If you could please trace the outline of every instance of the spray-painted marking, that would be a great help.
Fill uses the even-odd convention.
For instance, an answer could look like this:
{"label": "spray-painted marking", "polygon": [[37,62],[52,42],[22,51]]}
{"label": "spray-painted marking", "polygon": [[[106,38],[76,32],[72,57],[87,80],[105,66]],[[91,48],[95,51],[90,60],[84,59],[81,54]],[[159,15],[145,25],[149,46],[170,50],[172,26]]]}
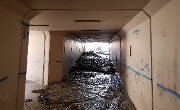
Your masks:
{"label": "spray-painted marking", "polygon": [[29,24],[22,21],[19,22],[23,23],[21,24],[27,27],[29,27]]}
{"label": "spray-painted marking", "polygon": [[123,65],[129,70],[131,70],[138,75],[141,76],[141,74],[130,67],[125,65],[125,64]]}
{"label": "spray-painted marking", "polygon": [[49,61],[44,61],[47,63],[49,63]]}
{"label": "spray-painted marking", "polygon": [[141,68],[142,71],[145,71],[143,70],[145,69]]}
{"label": "spray-painted marking", "polygon": [[20,21],[24,27],[23,38],[27,38],[25,37],[29,36],[29,31],[27,31],[27,29],[29,26],[29,24],[24,22]]}
{"label": "spray-painted marking", "polygon": [[1,79],[0,78],[0,82],[4,81],[9,78],[7,76],[5,77]]}
{"label": "spray-painted marking", "polygon": [[140,30],[139,29],[135,31],[132,33],[137,35]]}
{"label": "spray-painted marking", "polygon": [[158,84],[157,85],[157,86],[164,90],[169,92],[173,94],[179,98],[180,98],[180,96],[177,92],[164,87],[162,85]]}
{"label": "spray-painted marking", "polygon": [[63,62],[61,61],[55,61],[58,62]]}
{"label": "spray-painted marking", "polygon": [[145,63],[144,69],[145,68],[147,68],[149,73],[149,66],[149,65]]}
{"label": "spray-painted marking", "polygon": [[37,62],[42,62],[40,61],[34,61]]}
{"label": "spray-painted marking", "polygon": [[27,73],[25,72],[21,73],[17,74],[19,75],[22,75]]}
{"label": "spray-painted marking", "polygon": [[144,75],[142,76],[149,80],[153,81],[153,79],[148,77]]}

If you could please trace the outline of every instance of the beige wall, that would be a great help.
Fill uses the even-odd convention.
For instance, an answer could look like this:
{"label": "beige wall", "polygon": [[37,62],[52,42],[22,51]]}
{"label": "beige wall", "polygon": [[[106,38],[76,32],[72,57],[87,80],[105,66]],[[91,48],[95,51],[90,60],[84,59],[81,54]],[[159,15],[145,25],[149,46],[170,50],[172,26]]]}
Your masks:
{"label": "beige wall", "polygon": [[28,52],[28,56],[27,73],[27,80],[30,80],[35,82],[42,83],[43,77],[43,72],[44,56],[44,33],[41,31],[30,31],[29,41]]}
{"label": "beige wall", "polygon": [[50,33],[48,31],[44,31],[45,37],[45,56],[44,69],[44,76],[43,74],[44,78],[44,84],[47,85],[48,84],[48,80],[49,68],[49,58],[50,44]]}
{"label": "beige wall", "polygon": [[[110,43],[110,58],[112,59],[113,63],[116,68],[116,72],[120,74],[120,62],[121,64],[120,59],[120,52],[121,54],[120,49],[120,38],[118,38],[118,39]],[[118,35],[117,37],[119,37]]]}
{"label": "beige wall", "polygon": [[137,20],[142,18],[142,22],[138,24],[133,28],[131,29],[122,36],[121,37],[121,78],[126,88],[131,99],[135,105],[137,109],[138,110],[151,110],[152,108],[152,96],[151,77],[151,64],[150,45],[150,20],[142,11],[129,23],[137,23],[138,21]]}
{"label": "beige wall", "polygon": [[[23,19],[22,15],[15,9],[13,12],[6,8],[0,5],[0,11],[1,15],[0,24],[0,39],[1,37],[0,44],[0,48],[1,52],[0,57],[0,89],[0,109],[3,110],[22,110],[24,103],[25,80],[26,76],[27,55],[28,37],[27,31],[28,32],[29,31],[28,26],[28,24],[25,25],[21,22],[27,23],[30,21]],[[22,5],[19,4],[19,8],[23,9]],[[25,38],[23,34],[21,34],[25,32],[26,37]]]}
{"label": "beige wall", "polygon": [[[32,80],[32,81],[47,85],[48,84],[48,80],[49,64],[49,58],[50,40],[50,35],[48,31],[30,31],[29,41],[28,52],[28,57],[27,74],[27,80]],[[45,45],[45,49],[44,47]]]}
{"label": "beige wall", "polygon": [[50,46],[49,61],[49,68],[48,83],[56,82],[60,82],[62,79],[64,75],[63,76],[62,71],[63,55],[63,49],[64,41],[64,37],[66,34],[67,33],[63,32],[50,31],[50,35],[51,37],[50,42]]}
{"label": "beige wall", "polygon": [[72,39],[69,38],[73,36],[65,32],[61,32],[51,31],[50,34],[51,37],[50,42],[50,48],[49,65],[49,70],[48,83],[56,82],[60,82],[65,75],[67,74],[75,63],[75,61],[79,58],[81,54],[84,50],[84,45],[81,43]]}
{"label": "beige wall", "polygon": [[[136,106],[137,110],[180,110],[180,91],[179,87],[180,81],[179,83],[180,76],[178,73],[180,65],[180,60],[179,56],[180,52],[179,38],[180,34],[180,21],[179,23],[180,15],[178,14],[180,11],[180,0],[172,0],[158,1],[152,0],[144,9],[149,16],[142,11],[122,29],[119,33],[121,36],[121,68],[120,75],[121,73],[121,78],[128,92],[130,97]],[[131,57],[130,54],[130,45],[131,47]],[[156,4],[153,8],[153,4],[156,3]],[[111,43],[115,45],[115,42]],[[114,52],[117,50],[115,48]]]}
{"label": "beige wall", "polygon": [[73,36],[70,35],[66,35],[64,45],[64,57],[63,68],[63,72],[65,76],[70,70],[75,63],[82,53],[83,52],[85,51],[85,47],[84,43],[81,43],[75,40],[74,40],[71,38],[69,38]]}
{"label": "beige wall", "polygon": [[154,106],[154,110],[180,110],[180,0],[172,0],[172,1],[155,14],[152,17],[152,64],[153,72],[152,70],[153,76],[153,92]]}

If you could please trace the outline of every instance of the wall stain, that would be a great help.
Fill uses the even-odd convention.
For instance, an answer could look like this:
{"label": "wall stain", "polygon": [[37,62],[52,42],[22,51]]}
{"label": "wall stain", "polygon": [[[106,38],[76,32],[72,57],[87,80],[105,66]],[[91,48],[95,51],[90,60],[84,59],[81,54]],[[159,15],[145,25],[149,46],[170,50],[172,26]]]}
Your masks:
{"label": "wall stain", "polygon": [[162,29],[161,34],[163,37],[167,37],[167,34],[165,30],[163,30]]}

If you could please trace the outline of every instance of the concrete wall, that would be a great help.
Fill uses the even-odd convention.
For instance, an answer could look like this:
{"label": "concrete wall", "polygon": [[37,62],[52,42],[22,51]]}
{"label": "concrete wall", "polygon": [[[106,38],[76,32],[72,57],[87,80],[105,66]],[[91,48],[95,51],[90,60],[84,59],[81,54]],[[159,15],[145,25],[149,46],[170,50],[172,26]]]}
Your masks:
{"label": "concrete wall", "polygon": [[[27,80],[29,80],[43,84],[48,84],[48,80],[49,64],[49,57],[50,39],[50,35],[48,31],[30,31],[29,41],[28,52],[28,57],[27,74]],[[44,47],[45,45],[45,49]]]}
{"label": "concrete wall", "polygon": [[[130,97],[138,110],[180,110],[180,83],[178,79],[180,79],[180,75],[178,73],[180,65],[180,60],[179,56],[180,52],[180,46],[178,42],[180,37],[180,21],[179,23],[180,15],[178,14],[180,11],[180,0],[175,0],[169,1],[171,0],[161,1],[163,0],[158,1],[152,0],[144,9],[146,12],[141,11],[138,15],[125,26],[119,33],[121,37],[121,53],[120,57],[121,61],[121,67],[120,75],[121,73],[121,78],[128,92]],[[116,53],[115,45],[111,53]],[[112,42],[113,46],[119,40]]]}
{"label": "concrete wall", "polygon": [[180,58],[180,42],[179,44],[180,38],[180,1],[178,0],[173,0],[155,14],[152,17],[152,65],[153,71],[152,69],[153,77],[153,92],[154,106],[154,110],[180,110]]}
{"label": "concrete wall", "polygon": [[111,42],[110,45],[110,58],[112,59],[113,63],[114,64],[116,68],[116,72],[120,74],[120,62],[121,64],[120,59],[120,52],[121,54],[120,49],[120,39],[118,35],[117,37],[119,38],[117,39],[116,40]]}
{"label": "concrete wall", "polygon": [[28,52],[28,57],[27,74],[27,80],[30,80],[35,82],[42,83],[43,77],[43,72],[44,56],[44,36],[43,32],[39,31],[30,31],[29,41]]}
{"label": "concrete wall", "polygon": [[72,38],[74,36],[68,35],[65,36],[64,49],[64,58],[63,62],[64,60],[63,67],[63,71],[64,75],[68,73],[77,60],[80,56],[85,50],[85,46],[84,43],[81,43],[77,41]]}
{"label": "concrete wall", "polygon": [[151,63],[150,44],[150,19],[146,16],[144,12],[141,11],[130,23],[132,23],[128,25],[130,25],[135,22],[135,23],[139,22],[136,20],[142,19],[142,21],[123,35],[121,37],[121,78],[126,88],[131,99],[135,105],[137,109],[138,110],[151,110],[152,108],[152,96],[151,77]]}
{"label": "concrete wall", "polygon": [[45,56],[44,69],[44,76],[43,74],[44,78],[44,84],[47,85],[48,83],[49,67],[49,58],[50,44],[50,33],[47,31],[42,32],[45,34]]}
{"label": "concrete wall", "polygon": [[[23,110],[24,100],[25,83],[26,75],[27,55],[28,40],[28,36],[29,26],[28,24],[29,20],[24,16],[29,10],[29,9],[17,1],[12,1],[12,4],[7,4],[11,1],[7,0],[8,1],[2,1],[0,5],[0,14],[1,12],[0,27],[0,48],[1,52],[0,57],[0,87],[0,109],[3,110]],[[17,5],[12,7],[13,3]],[[29,18],[32,17],[30,14]]]}
{"label": "concrete wall", "polygon": [[50,34],[51,37],[50,42],[50,47],[49,62],[49,70],[48,83],[56,82],[60,82],[62,79],[64,75],[62,73],[62,69],[63,57],[64,37],[66,34],[66,32],[56,32],[51,31]]}
{"label": "concrete wall", "polygon": [[65,32],[61,32],[51,31],[50,34],[51,37],[50,42],[50,49],[49,64],[49,68],[48,83],[56,82],[60,82],[65,75],[67,74],[75,63],[75,62],[79,57],[84,50],[84,45],[75,40],[71,39],[73,38],[73,36]]}

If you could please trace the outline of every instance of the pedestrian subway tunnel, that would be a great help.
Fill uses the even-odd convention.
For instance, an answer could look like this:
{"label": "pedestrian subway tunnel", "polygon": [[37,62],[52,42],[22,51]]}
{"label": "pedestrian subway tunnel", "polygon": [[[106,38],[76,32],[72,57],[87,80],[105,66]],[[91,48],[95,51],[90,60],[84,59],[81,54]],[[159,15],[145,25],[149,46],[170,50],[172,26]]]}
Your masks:
{"label": "pedestrian subway tunnel", "polygon": [[[180,26],[179,22],[180,16],[180,0],[94,0],[79,0],[77,1],[69,0],[1,0],[0,5],[0,11],[1,15],[0,22],[0,48],[1,52],[0,57],[0,110],[23,110],[24,106],[24,99],[32,99],[27,95],[33,95],[30,90],[35,90],[42,89],[43,86],[52,83],[64,81],[64,78],[80,68],[76,65],[81,54],[86,51],[85,43],[90,42],[107,42],[110,46],[109,53],[116,70],[116,73],[120,75],[120,78],[132,102],[137,110],[180,110],[180,62]],[[115,68],[101,68],[95,72],[111,76],[116,76],[116,74],[112,75]],[[82,73],[87,70],[93,70],[93,75],[96,68],[83,67]],[[38,110],[34,102],[34,97],[33,101],[28,103],[33,109]],[[77,107],[76,105],[68,104],[65,107]],[[101,93],[96,94],[99,98],[104,98]],[[86,76],[82,75],[70,75],[74,76],[89,77],[88,73]],[[92,60],[87,60],[87,64]],[[114,107],[120,107],[119,104]],[[72,71],[69,70],[73,67]],[[32,100],[26,100],[27,102]],[[97,74],[94,78],[98,76]],[[113,97],[113,95],[108,95]],[[117,102],[113,100],[112,102]],[[102,103],[102,108],[104,107]],[[108,72],[111,69],[112,71]]]}
{"label": "pedestrian subway tunnel", "polygon": [[35,93],[39,93],[37,102],[40,103],[44,109],[49,110],[136,110],[134,105],[129,97],[127,92],[124,87],[123,83],[121,82],[119,74],[117,74],[114,66],[112,60],[108,57],[103,57],[99,55],[92,52],[83,52],[82,54],[70,71],[62,80],[61,82],[57,83],[52,83],[48,85],[43,89],[32,91]]}

